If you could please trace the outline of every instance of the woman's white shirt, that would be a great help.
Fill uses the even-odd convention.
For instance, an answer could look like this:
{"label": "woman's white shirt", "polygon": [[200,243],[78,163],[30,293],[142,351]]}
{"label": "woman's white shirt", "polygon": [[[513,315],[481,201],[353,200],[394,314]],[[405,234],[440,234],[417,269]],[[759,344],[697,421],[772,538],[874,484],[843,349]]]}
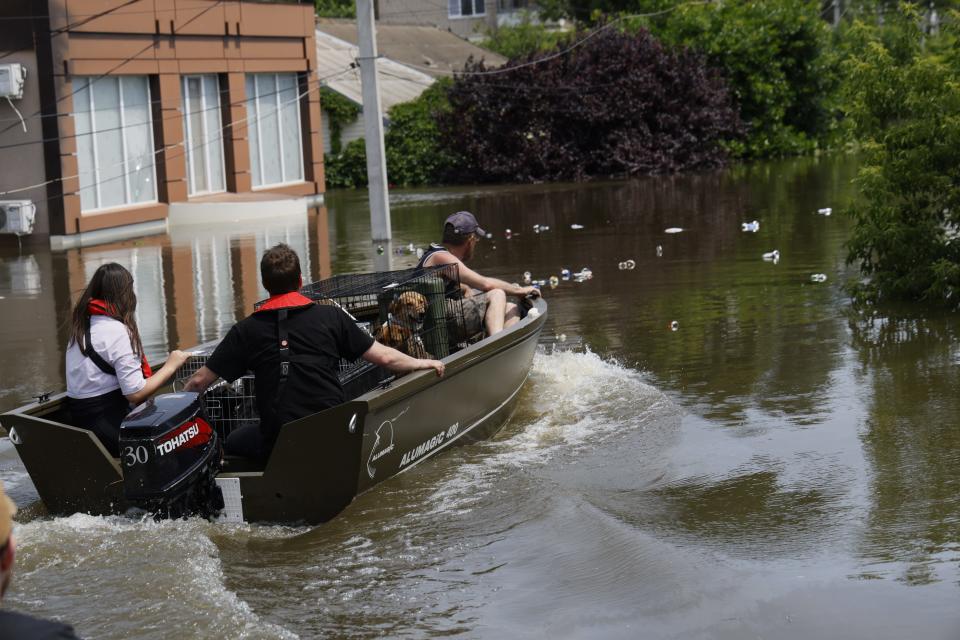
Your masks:
{"label": "woman's white shirt", "polygon": [[93,361],[82,354],[77,344],[71,341],[66,354],[67,393],[69,397],[83,399],[103,395],[119,388],[124,396],[139,392],[146,383],[141,367],[141,359],[134,354],[128,330],[123,323],[110,316],[91,316],[91,341],[93,349],[116,370],[116,376],[109,375],[100,370]]}

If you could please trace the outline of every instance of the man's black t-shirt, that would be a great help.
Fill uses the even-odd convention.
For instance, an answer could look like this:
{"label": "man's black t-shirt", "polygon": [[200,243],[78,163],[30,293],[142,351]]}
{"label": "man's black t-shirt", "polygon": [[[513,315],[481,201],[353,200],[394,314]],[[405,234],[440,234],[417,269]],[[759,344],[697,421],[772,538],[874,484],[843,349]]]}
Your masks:
{"label": "man's black t-shirt", "polygon": [[[282,424],[342,403],[345,399],[337,374],[339,359],[356,360],[373,345],[374,339],[357,326],[346,313],[333,305],[313,305],[289,309],[286,324],[290,353],[293,357],[287,381],[278,405],[278,415],[275,421],[263,419],[272,414],[280,376],[280,358],[277,314],[275,310],[259,311],[237,323],[217,347],[206,363],[207,367],[218,376],[232,382],[250,370],[255,374],[255,388],[262,429],[266,437],[274,436]],[[296,356],[308,356],[307,361],[297,361]]]}

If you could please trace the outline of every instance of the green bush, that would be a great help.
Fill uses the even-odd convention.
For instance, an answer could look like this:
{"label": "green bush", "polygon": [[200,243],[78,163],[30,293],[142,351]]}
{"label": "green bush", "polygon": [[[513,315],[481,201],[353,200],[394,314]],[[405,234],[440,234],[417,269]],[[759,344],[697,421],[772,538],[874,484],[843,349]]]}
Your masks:
{"label": "green bush", "polygon": [[[436,121],[438,115],[448,110],[447,90],[450,85],[450,80],[438,80],[414,101],[396,105],[388,111],[389,125],[385,133],[385,142],[388,179],[392,185],[409,186],[441,183],[457,160],[452,154],[441,149]],[[326,188],[354,188],[367,186],[365,143],[362,138],[349,143],[342,151],[325,155]]]}
{"label": "green bush", "polygon": [[321,17],[338,18],[355,18],[356,4],[351,0],[315,0],[316,15]]}
{"label": "green bush", "polygon": [[531,55],[548,51],[555,48],[557,44],[567,39],[567,34],[549,29],[543,25],[533,22],[529,13],[524,12],[519,23],[512,26],[500,26],[487,32],[487,37],[480,45],[502,55],[508,59],[525,58]]}
{"label": "green bush", "polygon": [[324,170],[327,189],[338,188],[351,188],[367,186],[367,171],[364,139],[360,138],[352,141],[346,145],[340,153],[325,154],[324,159],[325,166]]}
{"label": "green bush", "polygon": [[388,176],[391,183],[406,186],[441,183],[456,161],[453,155],[443,150],[440,143],[440,135],[436,122],[439,115],[449,111],[447,92],[451,83],[448,78],[436,82],[415,100],[394,106],[388,113],[389,125],[385,137]]}
{"label": "green bush", "polygon": [[845,63],[845,105],[857,139],[862,140],[866,158],[857,180],[864,202],[852,209],[854,228],[848,244],[848,261],[858,263],[866,279],[853,288],[860,301],[874,302],[896,299],[922,300],[955,308],[960,305],[960,241],[956,234],[960,227],[960,57],[954,44],[942,56],[926,52],[917,14],[908,9],[897,21],[895,34],[860,25],[855,27],[851,35],[862,43],[861,51]]}
{"label": "green bush", "polygon": [[328,118],[328,127],[330,138],[331,153],[339,154],[342,146],[341,137],[343,126],[353,122],[361,112],[361,108],[347,98],[327,87],[322,87],[320,91],[321,106]]}
{"label": "green bush", "polygon": [[729,82],[743,122],[748,126],[748,139],[742,147],[733,146],[735,150],[750,158],[771,157],[809,152],[825,142],[832,129],[831,109],[837,78],[831,46],[831,28],[820,16],[820,3],[816,0],[729,0],[722,3],[688,4],[654,18],[628,21],[645,26],[665,42],[692,48],[705,54],[710,64],[720,69]]}

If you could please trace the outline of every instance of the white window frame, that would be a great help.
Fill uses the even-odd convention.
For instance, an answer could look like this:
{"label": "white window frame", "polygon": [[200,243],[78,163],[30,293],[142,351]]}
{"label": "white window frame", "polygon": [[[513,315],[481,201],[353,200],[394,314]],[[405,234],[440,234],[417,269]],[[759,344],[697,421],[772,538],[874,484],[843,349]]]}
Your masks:
{"label": "white window frame", "polygon": [[90,133],[91,145],[94,161],[94,165],[90,170],[93,176],[93,189],[97,206],[90,209],[81,209],[81,215],[135,207],[155,205],[159,202],[159,190],[156,177],[156,164],[157,152],[155,145],[151,94],[149,76],[139,76],[147,78],[147,124],[149,128],[152,151],[151,167],[152,171],[151,179],[154,186],[154,199],[131,203],[130,169],[129,168],[125,116],[124,118],[123,76],[111,76],[117,80],[120,112],[120,133],[123,158],[122,166],[125,203],[108,207],[99,207],[102,200],[101,193],[100,167],[97,143],[96,109],[94,97],[93,85],[108,76],[89,76],[85,78],[87,83],[85,88],[90,115]]}
{"label": "white window frame", "polygon": [[[486,0],[472,0],[473,9],[473,13],[464,15],[461,9],[461,0],[448,0],[448,18],[452,19],[477,18],[486,16]],[[482,6],[483,10],[478,12],[478,6]]]}
{"label": "white window frame", "polygon": [[[219,77],[215,74],[190,74],[182,76],[182,103],[187,161],[188,196],[198,196],[226,192],[226,167],[222,132],[223,128],[219,86]],[[202,138],[206,142],[200,151],[205,152],[206,182],[205,189],[197,189],[192,170],[196,150],[192,136],[192,128],[188,111],[188,82],[190,78],[198,79],[200,83],[200,90]],[[206,114],[209,108],[215,108],[208,106],[204,77],[215,77],[217,89],[216,96],[216,110],[220,126],[219,139],[220,166],[222,173],[222,188],[218,185],[212,185],[213,177],[211,172],[210,149],[214,145],[209,136]]]}
{"label": "white window frame", "polygon": [[[304,184],[306,177],[304,162],[303,137],[303,126],[300,102],[300,77],[296,72],[277,72],[275,73],[255,73],[250,75],[254,76],[254,96],[246,95],[248,104],[252,101],[254,109],[253,123],[248,121],[248,126],[255,125],[257,129],[257,151],[259,159],[259,185],[251,186],[252,191],[273,189],[290,185]],[[278,142],[280,149],[280,168],[281,182],[264,184],[265,167],[263,157],[263,138],[261,126],[260,99],[260,83],[258,78],[273,76],[273,93],[278,125]],[[298,138],[300,165],[300,179],[289,181],[285,180],[286,168],[284,161],[284,146],[283,139],[281,102],[279,84],[279,78],[280,74],[293,75],[296,79],[295,89],[297,98],[294,102],[297,110]]]}

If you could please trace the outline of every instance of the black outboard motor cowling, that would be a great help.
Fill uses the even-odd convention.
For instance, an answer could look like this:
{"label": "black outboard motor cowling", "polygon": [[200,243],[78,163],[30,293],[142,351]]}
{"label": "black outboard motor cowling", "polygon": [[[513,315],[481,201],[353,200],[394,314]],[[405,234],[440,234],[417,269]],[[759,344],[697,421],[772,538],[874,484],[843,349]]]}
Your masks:
{"label": "black outboard motor cowling", "polygon": [[177,518],[193,515],[213,518],[224,506],[222,494],[214,479],[220,470],[221,448],[217,434],[207,421],[199,395],[190,391],[160,395],[140,405],[125,418],[120,428],[120,457],[123,473],[125,495],[130,503],[153,513],[157,516]]}

